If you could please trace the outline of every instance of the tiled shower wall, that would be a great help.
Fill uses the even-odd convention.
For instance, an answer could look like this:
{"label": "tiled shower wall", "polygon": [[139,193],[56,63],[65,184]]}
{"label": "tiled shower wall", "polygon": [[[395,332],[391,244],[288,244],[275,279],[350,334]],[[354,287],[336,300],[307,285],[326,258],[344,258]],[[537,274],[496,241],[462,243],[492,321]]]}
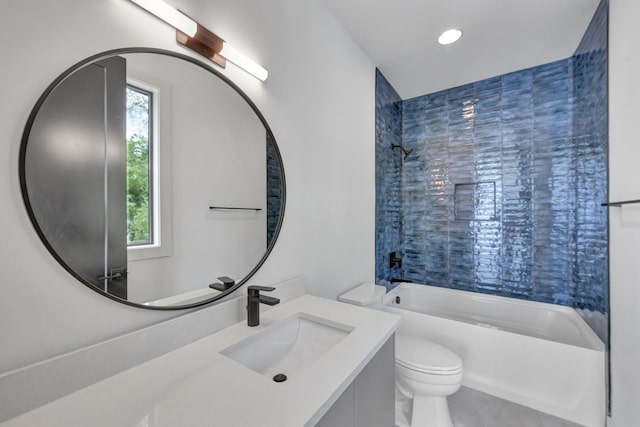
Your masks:
{"label": "tiled shower wall", "polygon": [[389,266],[389,253],[402,250],[402,238],[401,234],[403,219],[401,200],[402,168],[402,151],[396,148],[392,150],[392,145],[402,145],[402,101],[397,93],[380,72],[376,69],[376,275],[377,283],[389,282],[392,277],[397,277],[396,268],[392,270]]}
{"label": "tiled shower wall", "polygon": [[269,134],[267,134],[266,141],[266,212],[267,236],[266,247],[268,248],[272,242],[281,216],[282,188],[283,182],[280,161],[278,157],[277,150],[275,145]]}
{"label": "tiled shower wall", "polygon": [[576,183],[578,201],[576,205],[575,220],[585,232],[575,235],[574,248],[576,254],[572,280],[576,288],[573,306],[579,309],[587,321],[607,344],[608,330],[607,317],[597,313],[607,315],[609,306],[608,273],[608,218],[606,208],[601,208],[600,203],[608,200],[607,184],[608,170],[608,104],[607,81],[608,7],[608,0],[602,0],[589,27],[573,57],[573,133],[576,137],[578,148]]}
{"label": "tiled shower wall", "polygon": [[[606,1],[602,3],[575,55],[567,59],[400,102],[385,78],[377,73],[377,217],[376,276],[379,283],[386,283],[393,277],[425,284],[572,306],[599,313],[608,312],[608,263],[607,210],[599,205],[607,200]],[[388,253],[394,250],[403,256],[402,267],[389,268]],[[413,150],[407,158],[398,150],[391,150],[391,142]],[[401,137],[397,136],[398,105],[401,105]]]}

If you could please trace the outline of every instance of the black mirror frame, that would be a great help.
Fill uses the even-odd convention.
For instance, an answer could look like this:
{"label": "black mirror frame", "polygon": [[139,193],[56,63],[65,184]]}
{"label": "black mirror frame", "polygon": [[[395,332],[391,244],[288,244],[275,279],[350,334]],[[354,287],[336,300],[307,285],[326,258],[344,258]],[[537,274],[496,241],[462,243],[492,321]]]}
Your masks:
{"label": "black mirror frame", "polygon": [[[233,292],[246,283],[259,269],[264,263],[270,254],[278,238],[283,224],[286,201],[286,182],[283,162],[277,142],[265,118],[251,99],[232,81],[214,68],[192,57],[173,51],[155,48],[139,47],[131,47],[105,51],[84,59],[67,69],[52,82],[38,99],[27,120],[21,141],[19,153],[19,177],[22,196],[30,220],[43,244],[60,265],[75,278],[83,284],[98,293],[120,303],[133,307],[160,311],[189,309],[199,307],[219,300]],[[57,254],[47,239],[36,220],[28,195],[26,183],[25,164],[27,146],[32,126],[39,111],[49,94],[64,80],[74,72],[98,60],[117,55],[130,53],[148,53],[166,55],[189,62],[211,73],[226,83],[232,88],[245,100],[260,120],[273,144],[278,161],[282,180],[282,193],[280,203],[280,213],[277,225],[271,241],[263,256],[247,275],[230,288],[214,297],[190,304],[175,306],[155,306],[136,303],[121,299],[99,289],[84,279],[66,264],[62,258]]]}

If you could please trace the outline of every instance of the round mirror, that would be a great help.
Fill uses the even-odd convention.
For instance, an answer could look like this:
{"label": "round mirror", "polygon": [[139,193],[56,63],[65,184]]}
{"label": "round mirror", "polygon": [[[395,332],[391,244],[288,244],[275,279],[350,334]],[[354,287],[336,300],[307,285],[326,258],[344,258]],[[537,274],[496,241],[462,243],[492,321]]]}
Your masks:
{"label": "round mirror", "polygon": [[193,307],[219,299],[247,281],[265,261],[276,241],[283,220],[285,200],[285,179],[281,157],[272,132],[256,106],[236,85],[204,63],[178,53],[148,48],[132,48],[106,52],[81,61],[57,78],[39,99],[28,120],[20,151],[20,182],[27,211],[40,238],[57,261],[77,279],[99,293],[126,304],[153,309],[173,309]]}

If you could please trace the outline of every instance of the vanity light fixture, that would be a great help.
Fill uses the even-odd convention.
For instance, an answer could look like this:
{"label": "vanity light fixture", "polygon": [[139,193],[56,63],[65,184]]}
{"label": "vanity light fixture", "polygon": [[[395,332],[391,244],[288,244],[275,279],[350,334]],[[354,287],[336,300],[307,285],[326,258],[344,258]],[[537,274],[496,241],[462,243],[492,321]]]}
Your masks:
{"label": "vanity light fixture", "polygon": [[446,45],[451,44],[455,42],[460,39],[462,35],[462,31],[458,29],[450,29],[445,31],[437,38],[437,42],[442,45]]}
{"label": "vanity light fixture", "polygon": [[268,76],[268,71],[232,47],[225,41],[186,15],[161,0],[130,0],[176,29],[176,38],[177,42],[203,56],[225,69],[227,60],[264,82]]}

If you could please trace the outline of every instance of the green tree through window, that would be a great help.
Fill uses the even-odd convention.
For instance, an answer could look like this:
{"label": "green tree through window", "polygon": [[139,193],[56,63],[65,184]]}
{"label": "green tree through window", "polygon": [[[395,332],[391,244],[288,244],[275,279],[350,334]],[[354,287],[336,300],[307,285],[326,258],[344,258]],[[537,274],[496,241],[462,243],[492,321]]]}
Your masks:
{"label": "green tree through window", "polygon": [[152,134],[151,130],[152,116],[152,94],[139,88],[128,85],[126,94],[127,102],[127,241],[129,246],[146,245],[153,244],[152,177],[151,159],[152,145]]}

